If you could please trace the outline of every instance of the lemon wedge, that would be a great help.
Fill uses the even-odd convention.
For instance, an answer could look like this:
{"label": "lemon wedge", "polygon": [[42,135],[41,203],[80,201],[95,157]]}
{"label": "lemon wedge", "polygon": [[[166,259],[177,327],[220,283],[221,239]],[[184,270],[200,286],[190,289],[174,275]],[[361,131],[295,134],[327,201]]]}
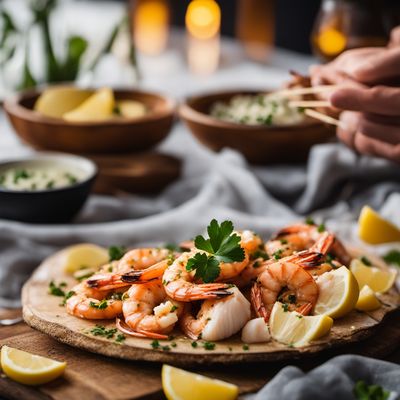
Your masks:
{"label": "lemon wedge", "polygon": [[209,378],[198,374],[192,373],[167,365],[163,365],[162,370],[162,386],[165,394],[168,400],[232,400],[237,398],[238,394],[238,386],[219,380]]}
{"label": "lemon wedge", "polygon": [[379,308],[381,304],[374,291],[367,285],[365,285],[361,290],[359,296],[356,306],[356,309],[362,311],[372,311]]}
{"label": "lemon wedge", "polygon": [[400,241],[400,229],[394,225],[390,222],[384,219],[369,206],[364,206],[360,214],[358,224],[358,233],[360,238],[364,241],[369,244],[380,244],[393,242]]}
{"label": "lemon wedge", "polygon": [[69,86],[59,86],[47,89],[40,95],[35,104],[34,109],[42,114],[50,117],[61,118],[66,113],[76,108],[88,98],[91,96],[92,92],[88,90],[84,90]]}
{"label": "lemon wedge", "polygon": [[97,270],[101,266],[105,264],[109,261],[109,256],[108,252],[105,248],[92,244],[80,244],[69,247],[65,250],[62,261],[63,265],[63,271],[69,274],[73,274],[77,271],[81,269],[93,270]]}
{"label": "lemon wedge", "polygon": [[122,116],[126,118],[139,118],[144,116],[147,112],[146,108],[144,104],[138,101],[128,100],[122,100],[117,102],[117,108]]}
{"label": "lemon wedge", "polygon": [[333,318],[338,318],[343,316],[353,310],[357,302],[359,295],[359,289],[357,281],[349,269],[343,266],[335,270],[323,274],[318,278],[317,283],[319,290],[319,295],[318,300],[314,309],[314,313],[318,315],[327,315]]}
{"label": "lemon wedge", "polygon": [[4,373],[10,378],[20,383],[28,385],[40,385],[51,381],[62,375],[66,367],[66,363],[56,361],[13,348],[4,345],[1,350],[1,366]]}
{"label": "lemon wedge", "polygon": [[115,106],[115,102],[114,95],[112,90],[108,88],[104,88],[98,90],[88,98],[81,104],[76,108],[64,114],[63,113],[63,118],[69,121],[74,122],[82,122],[99,121],[111,118],[113,115],[113,111]]}
{"label": "lemon wedge", "polygon": [[286,311],[284,306],[281,302],[276,302],[272,310],[269,322],[271,336],[276,340],[282,343],[296,347],[304,346],[310,343],[310,341],[315,340],[327,334],[330,330],[333,324],[333,319],[330,317],[325,315],[309,316],[303,316],[297,312]]}
{"label": "lemon wedge", "polygon": [[361,260],[357,259],[353,259],[350,265],[350,268],[356,279],[361,290],[366,284],[375,292],[380,293],[384,293],[388,291],[393,285],[396,279],[397,271],[388,267],[386,270],[372,266],[368,266],[364,264]]}

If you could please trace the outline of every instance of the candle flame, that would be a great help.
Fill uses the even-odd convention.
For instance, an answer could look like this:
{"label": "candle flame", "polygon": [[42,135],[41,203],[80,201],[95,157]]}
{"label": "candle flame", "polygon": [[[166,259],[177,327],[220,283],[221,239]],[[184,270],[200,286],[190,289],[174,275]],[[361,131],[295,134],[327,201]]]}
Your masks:
{"label": "candle flame", "polygon": [[186,14],[186,26],[191,35],[196,38],[203,39],[208,39],[216,36],[219,32],[221,21],[221,11],[219,5],[213,0],[192,0],[188,7]]}

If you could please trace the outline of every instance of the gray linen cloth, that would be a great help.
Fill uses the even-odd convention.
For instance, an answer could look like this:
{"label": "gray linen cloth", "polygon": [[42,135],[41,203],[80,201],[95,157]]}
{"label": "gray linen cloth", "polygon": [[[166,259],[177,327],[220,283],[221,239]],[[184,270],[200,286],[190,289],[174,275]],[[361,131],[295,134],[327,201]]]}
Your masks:
{"label": "gray linen cloth", "polygon": [[326,221],[328,226],[346,237],[352,237],[354,219],[362,205],[367,203],[379,209],[392,220],[400,225],[400,167],[383,160],[358,156],[340,144],[335,143],[315,146],[312,150],[307,166],[277,166],[251,167],[237,152],[227,149],[218,154],[212,153],[197,143],[179,123],[173,133],[161,147],[162,151],[178,156],[184,160],[183,177],[158,196],[150,198],[131,196],[116,198],[101,196],[92,196],[82,213],[73,224],[52,226],[24,224],[5,220],[0,221],[0,307],[12,307],[21,305],[19,298],[21,286],[44,257],[65,246],[81,242],[91,242],[106,246],[113,245],[137,246],[177,242],[191,237],[203,231],[212,218],[232,220],[237,228],[250,228],[266,237],[279,227],[297,220],[306,214],[313,214],[317,219]]}
{"label": "gray linen cloth", "polygon": [[356,382],[361,380],[370,385],[374,384],[380,386],[390,394],[388,400],[396,400],[400,399],[400,368],[398,365],[383,361],[355,355],[343,355],[334,358],[307,373],[302,372],[299,368],[292,366],[285,367],[262,389],[255,396],[247,397],[247,400],[354,400],[353,390]]}

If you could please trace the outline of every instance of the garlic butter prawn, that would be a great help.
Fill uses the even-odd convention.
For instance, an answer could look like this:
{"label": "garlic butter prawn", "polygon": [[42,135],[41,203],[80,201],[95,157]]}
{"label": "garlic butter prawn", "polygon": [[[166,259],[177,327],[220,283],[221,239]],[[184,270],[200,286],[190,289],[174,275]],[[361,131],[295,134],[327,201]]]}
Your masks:
{"label": "garlic butter prawn", "polygon": [[120,330],[132,336],[145,337],[160,339],[166,339],[169,332],[171,332],[183,310],[183,305],[168,298],[162,284],[159,280],[157,281],[131,286],[126,295],[126,298],[123,303],[122,310],[124,318],[124,323],[119,319],[118,326]]}
{"label": "garlic butter prawn", "polygon": [[71,297],[66,300],[66,309],[68,313],[77,317],[85,319],[112,319],[121,314],[122,310],[121,292],[101,291],[88,287],[86,281],[84,281],[72,288],[71,293],[75,293]]}
{"label": "garlic butter prawn", "polygon": [[[251,298],[253,306],[257,315],[268,321],[270,314],[275,303],[282,294],[289,299],[287,306],[290,311],[294,310],[305,315],[309,314],[313,309],[317,301],[319,292],[317,284],[311,274],[298,263],[292,261],[280,260],[268,266],[258,277],[251,290]],[[309,262],[312,264],[312,258],[315,257],[315,262],[318,262],[318,253],[311,253]]]}

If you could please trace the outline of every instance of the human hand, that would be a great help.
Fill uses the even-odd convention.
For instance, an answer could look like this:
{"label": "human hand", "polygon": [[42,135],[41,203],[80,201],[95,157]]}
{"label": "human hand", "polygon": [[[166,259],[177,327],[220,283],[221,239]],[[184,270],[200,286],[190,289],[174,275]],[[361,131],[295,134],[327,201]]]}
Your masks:
{"label": "human hand", "polygon": [[332,105],[335,107],[346,110],[340,114],[340,125],[337,131],[338,138],[350,147],[361,153],[385,158],[400,163],[400,88],[384,86],[376,86],[371,88],[344,87],[335,91],[330,98]]}

